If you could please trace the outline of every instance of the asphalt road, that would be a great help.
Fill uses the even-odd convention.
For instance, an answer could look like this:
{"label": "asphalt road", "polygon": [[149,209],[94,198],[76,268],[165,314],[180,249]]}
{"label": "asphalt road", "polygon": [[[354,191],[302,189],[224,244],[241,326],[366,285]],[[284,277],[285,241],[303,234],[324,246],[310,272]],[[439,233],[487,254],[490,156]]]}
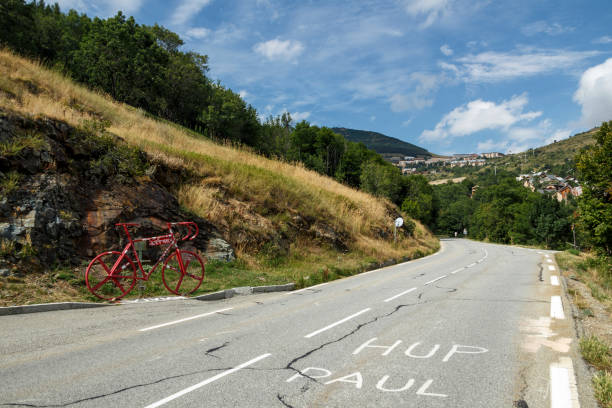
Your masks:
{"label": "asphalt road", "polygon": [[416,407],[594,407],[583,362],[578,358],[572,315],[561,288],[552,276],[559,275],[549,252],[461,240],[446,240],[437,255],[298,291],[237,297],[219,301],[180,300],[132,304],[103,308],[38,313],[0,317],[0,406],[47,407]]}

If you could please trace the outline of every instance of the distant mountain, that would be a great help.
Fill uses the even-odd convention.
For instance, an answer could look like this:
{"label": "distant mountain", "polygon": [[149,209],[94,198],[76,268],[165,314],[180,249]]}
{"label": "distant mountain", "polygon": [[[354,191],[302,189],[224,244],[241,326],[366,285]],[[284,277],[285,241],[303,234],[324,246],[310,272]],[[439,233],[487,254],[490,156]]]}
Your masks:
{"label": "distant mountain", "polygon": [[384,156],[396,155],[401,156],[423,156],[430,157],[434,155],[423,148],[377,132],[335,127],[331,129],[336,133],[343,135],[346,139],[355,142],[362,142],[367,147]]}

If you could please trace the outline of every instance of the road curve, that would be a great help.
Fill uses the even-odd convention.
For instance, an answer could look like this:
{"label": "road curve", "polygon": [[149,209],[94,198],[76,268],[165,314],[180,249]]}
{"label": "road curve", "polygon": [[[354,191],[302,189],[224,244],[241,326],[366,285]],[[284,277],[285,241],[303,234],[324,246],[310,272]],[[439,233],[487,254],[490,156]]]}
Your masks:
{"label": "road curve", "polygon": [[108,308],[73,310],[0,317],[0,406],[47,407],[318,407],[595,407],[586,378],[584,363],[577,356],[573,323],[552,255],[544,251],[458,240],[444,240],[441,252],[429,257],[292,292],[254,295],[211,302],[184,300],[131,304]]}

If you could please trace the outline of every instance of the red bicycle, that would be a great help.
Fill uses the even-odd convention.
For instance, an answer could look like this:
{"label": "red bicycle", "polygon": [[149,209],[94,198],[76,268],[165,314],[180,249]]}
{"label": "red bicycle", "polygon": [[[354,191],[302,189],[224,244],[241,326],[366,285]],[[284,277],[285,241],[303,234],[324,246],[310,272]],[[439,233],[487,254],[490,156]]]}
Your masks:
{"label": "red bicycle", "polygon": [[[146,282],[165,257],[162,269],[162,279],[165,287],[174,294],[184,296],[192,293],[200,287],[204,277],[204,262],[195,252],[178,249],[178,241],[193,240],[198,234],[199,230],[197,224],[193,222],[178,222],[176,223],[167,223],[169,234],[155,237],[132,239],[127,228],[140,225],[133,223],[116,223],[124,229],[128,242],[121,252],[115,251],[107,251],[96,256],[88,265],[85,276],[86,284],[91,293],[101,299],[115,301],[127,295],[134,287],[138,279]],[[147,274],[143,268],[137,251],[133,244],[137,242],[146,242],[149,247],[167,245],[157,261]],[[187,235],[178,239],[172,229],[173,226],[182,226],[188,229]],[[129,257],[130,248],[136,263]],[[136,266],[137,264],[141,274],[137,274]],[[191,229],[195,227],[195,232]]]}

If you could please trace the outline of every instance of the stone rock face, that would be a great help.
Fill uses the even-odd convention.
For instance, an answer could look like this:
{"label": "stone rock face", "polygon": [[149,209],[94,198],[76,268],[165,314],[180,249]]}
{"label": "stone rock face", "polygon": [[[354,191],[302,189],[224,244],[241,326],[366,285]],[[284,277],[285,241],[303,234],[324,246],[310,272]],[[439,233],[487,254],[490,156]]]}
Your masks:
{"label": "stone rock face", "polygon": [[[195,240],[186,242],[180,247],[195,249],[207,258],[234,260],[234,250],[222,237],[215,226],[203,219],[184,213],[163,182],[180,180],[184,175],[158,163],[152,165],[145,154],[129,147],[119,139],[102,131],[87,131],[72,128],[63,122],[47,119],[31,119],[0,110],[0,211],[0,269],[25,272],[34,269],[44,270],[56,264],[81,264],[104,250],[117,249],[125,242],[114,224],[120,222],[140,223],[140,227],[129,229],[133,237],[163,235],[167,233],[167,222],[195,221],[201,231]],[[146,249],[142,256],[154,260],[159,247]]]}

